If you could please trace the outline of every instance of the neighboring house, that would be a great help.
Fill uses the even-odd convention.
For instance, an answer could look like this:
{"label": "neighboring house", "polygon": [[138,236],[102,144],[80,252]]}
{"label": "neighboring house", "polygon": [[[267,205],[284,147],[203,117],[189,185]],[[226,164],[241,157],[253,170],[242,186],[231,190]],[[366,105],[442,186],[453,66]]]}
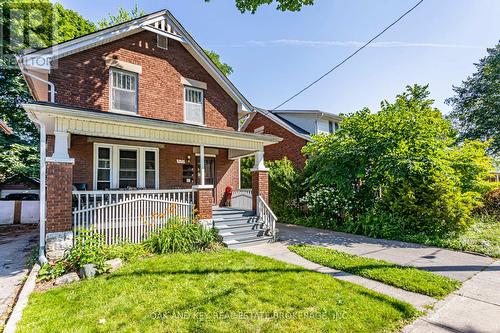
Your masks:
{"label": "neighboring house", "polygon": [[273,110],[255,109],[255,112],[248,116],[241,129],[247,133],[268,134],[275,135],[284,139],[279,143],[265,148],[266,160],[279,160],[286,156],[298,168],[303,168],[307,157],[301,153],[301,148],[311,140],[311,135],[334,133],[339,127],[342,118],[336,115],[317,110]]}
{"label": "neighboring house", "polygon": [[263,166],[264,147],[281,141],[277,136],[238,132],[239,119],[253,110],[252,105],[222,73],[191,36],[169,11],[163,10],[44,49],[28,53],[18,60],[36,102],[22,105],[29,116],[40,128],[42,157],[41,180],[46,182],[46,193],[41,190],[41,230],[47,231],[47,252],[52,258],[59,257],[64,249],[71,245],[72,230],[95,228],[103,234],[109,244],[123,239],[139,241],[162,225],[167,217],[172,215],[191,219],[194,205],[201,221],[212,221],[213,205],[223,204],[225,188],[230,186],[235,194],[239,188],[239,157],[255,155],[254,181],[248,209],[267,209],[267,171]]}
{"label": "neighboring house", "polygon": [[17,194],[18,195],[24,195],[30,196],[34,198],[38,197],[39,193],[40,184],[38,179],[33,178],[20,174],[5,178],[0,184],[0,199],[5,199],[9,195]]}
{"label": "neighboring house", "polygon": [[12,129],[3,121],[0,118],[0,130],[4,132],[7,135],[12,135],[13,133]]}

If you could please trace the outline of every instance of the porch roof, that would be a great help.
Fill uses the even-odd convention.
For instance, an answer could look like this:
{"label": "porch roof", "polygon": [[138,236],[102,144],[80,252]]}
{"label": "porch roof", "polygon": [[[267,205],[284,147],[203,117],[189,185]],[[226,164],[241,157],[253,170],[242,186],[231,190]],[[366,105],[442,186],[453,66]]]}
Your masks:
{"label": "porch roof", "polygon": [[155,119],[145,118],[138,115],[128,115],[96,110],[79,108],[44,102],[36,102],[22,105],[30,117],[35,123],[45,125],[47,134],[52,134],[56,131],[82,135],[142,141],[157,142],[191,145],[196,146],[203,145],[209,147],[227,148],[232,150],[232,157],[242,156],[260,150],[265,146],[280,142],[281,138],[275,136],[249,133],[206,127]]}

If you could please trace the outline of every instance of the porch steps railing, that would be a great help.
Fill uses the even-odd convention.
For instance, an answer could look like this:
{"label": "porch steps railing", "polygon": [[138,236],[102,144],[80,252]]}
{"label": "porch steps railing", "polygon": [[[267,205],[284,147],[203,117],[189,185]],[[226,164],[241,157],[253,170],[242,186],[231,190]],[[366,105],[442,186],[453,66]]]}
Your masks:
{"label": "porch steps railing", "polygon": [[226,246],[230,248],[238,248],[273,242],[276,238],[277,234],[276,223],[277,219],[261,196],[257,196],[257,211],[241,209],[232,207],[220,207],[214,208],[213,214],[214,222],[214,226],[217,230],[221,239]]}
{"label": "porch steps railing", "polygon": [[158,190],[108,191],[73,191],[73,229],[76,237],[81,229],[96,231],[101,234],[107,244],[115,244],[121,242],[128,242],[137,243],[141,242],[154,232],[166,225],[171,217],[176,217],[189,224],[194,218],[194,194],[192,189],[186,190]]}

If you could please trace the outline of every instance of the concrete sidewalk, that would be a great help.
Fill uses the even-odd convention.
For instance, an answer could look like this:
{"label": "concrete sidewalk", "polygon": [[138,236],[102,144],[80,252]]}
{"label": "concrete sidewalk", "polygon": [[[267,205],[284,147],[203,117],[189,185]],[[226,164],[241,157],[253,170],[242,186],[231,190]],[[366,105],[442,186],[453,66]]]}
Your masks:
{"label": "concrete sidewalk", "polygon": [[416,244],[397,241],[370,238],[363,236],[292,225],[278,224],[280,241],[287,245],[301,243],[323,246],[353,254],[382,260],[403,265],[413,266],[461,281],[466,281],[493,263],[493,259],[489,257]]}
{"label": "concrete sidewalk", "polygon": [[[276,247],[286,248],[290,244],[304,243],[327,247],[357,255],[380,259],[399,264],[413,266],[455,279],[463,282],[462,288],[435,304],[434,309],[405,328],[402,332],[409,333],[470,332],[479,333],[500,332],[500,261],[484,256],[403,242],[377,239],[362,236],[291,225],[278,224],[280,235],[280,242],[273,244],[266,244],[267,249],[261,248],[257,250],[248,249],[254,253],[265,255],[266,251],[276,259],[289,262],[283,254],[276,253]],[[405,301],[406,294],[387,294]],[[417,306],[421,300],[408,298],[406,301]],[[378,289],[382,293],[387,293],[388,289]],[[350,282],[361,284],[354,280]],[[368,285],[364,286],[376,290]]]}
{"label": "concrete sidewalk", "polygon": [[32,226],[1,226],[0,229],[0,324],[4,323],[7,313],[26,277],[29,270],[26,264],[32,249],[36,245],[36,241],[38,236],[38,231]]}

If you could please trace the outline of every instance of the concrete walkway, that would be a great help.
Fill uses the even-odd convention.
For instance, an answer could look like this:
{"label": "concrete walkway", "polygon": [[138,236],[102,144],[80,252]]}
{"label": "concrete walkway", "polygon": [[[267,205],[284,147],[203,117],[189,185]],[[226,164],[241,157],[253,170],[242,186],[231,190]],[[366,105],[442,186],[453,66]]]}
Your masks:
{"label": "concrete walkway", "polygon": [[[279,224],[280,242],[252,247],[244,250],[257,254],[296,264],[352,282],[405,301],[419,308],[435,299],[426,296],[410,293],[369,280],[326,268],[308,261],[287,250],[286,245],[304,243],[327,247],[357,255],[380,259],[399,264],[413,266],[455,279],[463,282],[462,288],[435,304],[434,309],[404,329],[405,333],[473,332],[478,333],[500,332],[500,261],[484,256],[403,242],[375,239],[362,236],[291,225]],[[415,295],[423,297],[419,299]]]}
{"label": "concrete walkway", "polygon": [[29,270],[26,265],[32,250],[36,243],[38,232],[33,226],[1,226],[0,229],[0,327],[5,322],[8,310],[13,304],[13,302]]}
{"label": "concrete walkway", "polygon": [[294,225],[278,224],[280,241],[286,244],[304,243],[323,246],[353,254],[382,260],[403,265],[413,266],[461,281],[466,281],[493,263],[493,259],[489,257],[416,244],[396,241],[377,239],[362,236],[324,230],[320,229],[303,227]]}
{"label": "concrete walkway", "polygon": [[312,262],[288,250],[287,245],[283,243],[278,242],[274,243],[267,243],[240,249],[255,254],[268,257],[288,263],[300,266],[313,271],[330,275],[338,279],[360,285],[367,288],[392,297],[411,304],[416,308],[422,311],[428,306],[437,302],[437,300],[428,296],[422,295],[397,288],[372,280],[320,265]]}

